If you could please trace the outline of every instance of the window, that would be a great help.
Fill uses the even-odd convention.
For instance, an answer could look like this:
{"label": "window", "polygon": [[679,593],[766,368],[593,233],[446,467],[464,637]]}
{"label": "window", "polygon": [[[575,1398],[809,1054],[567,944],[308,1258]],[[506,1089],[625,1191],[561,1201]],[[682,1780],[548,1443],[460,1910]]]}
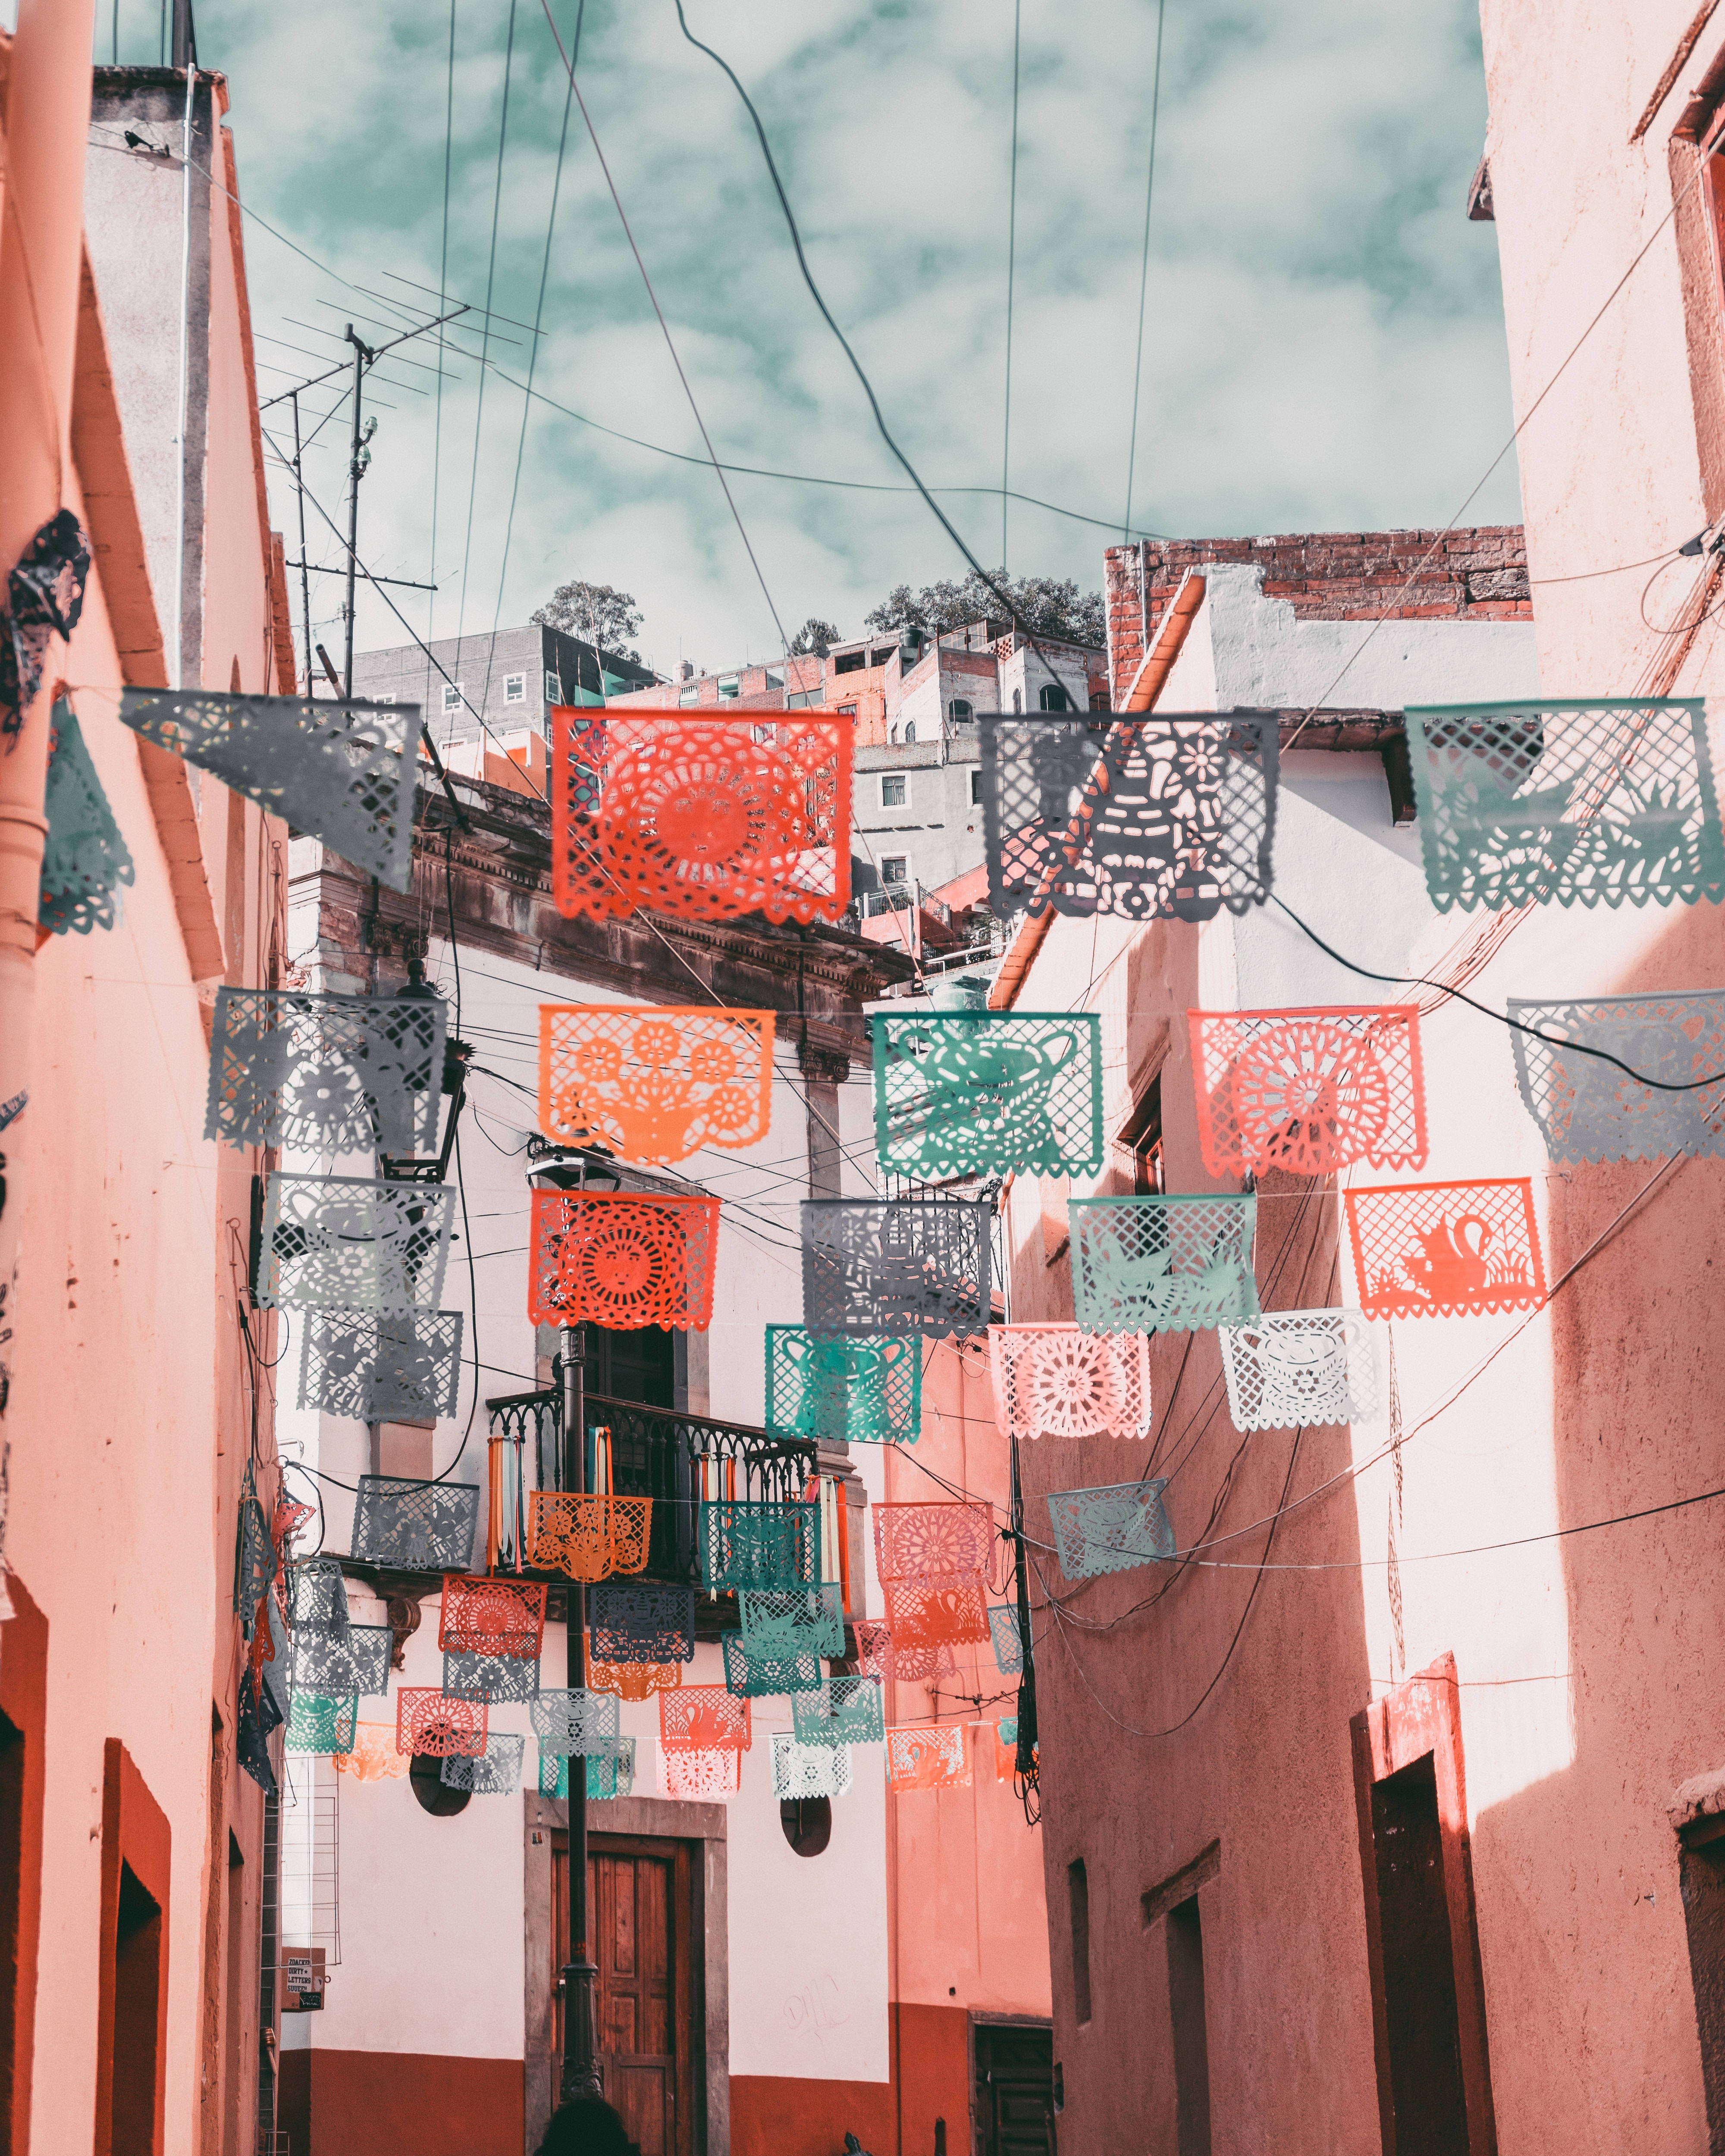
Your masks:
{"label": "window", "polygon": [[1090,1949],[1087,1878],[1085,1862],[1081,1859],[1068,1865],[1069,1901],[1075,2017],[1079,2025],[1087,2024],[1091,2019]]}
{"label": "window", "polygon": [[883,667],[888,664],[893,654],[891,647],[871,651],[868,655],[868,663],[870,667]]}
{"label": "window", "polygon": [[1199,1897],[1195,1893],[1170,1910],[1165,1922],[1176,2102],[1176,2144],[1178,2156],[1210,2156],[1211,2144],[1203,1947]]}
{"label": "window", "polygon": [[548,705],[562,704],[562,700],[560,680],[556,672],[547,670],[544,673],[544,701]]}
{"label": "window", "polygon": [[856,716],[858,707],[855,702],[838,706],[835,710],[838,716],[853,718]]}
{"label": "window", "polygon": [[393,706],[397,702],[397,695],[393,692],[380,693],[373,701],[382,705]]}
{"label": "window", "polygon": [[504,685],[504,701],[506,705],[525,702],[526,697],[526,676],[524,673],[516,673],[506,675]]}
{"label": "window", "polygon": [[1013,692],[1012,705],[1014,714],[1023,714],[1023,696],[1021,690],[1016,689]]}
{"label": "window", "polygon": [[955,724],[970,721],[973,716],[973,706],[968,700],[959,698],[950,701],[947,707],[948,716]]}
{"label": "window", "polygon": [[866,665],[866,654],[860,652],[849,652],[836,655],[834,663],[834,672],[839,675],[865,670]]}
{"label": "window", "polygon": [[907,773],[882,773],[880,782],[880,801],[882,808],[902,808],[907,805]]}
{"label": "window", "polygon": [[462,708],[465,693],[463,684],[446,682],[442,686],[442,711],[446,713],[455,712]]}
{"label": "window", "polygon": [[969,776],[969,803],[973,807],[982,804],[983,800],[982,775],[979,768],[972,768]]}
{"label": "window", "polygon": [[721,677],[717,684],[717,693],[720,700],[736,700],[740,695],[740,683],[738,676]]}
{"label": "window", "polygon": [[901,886],[909,882],[908,856],[902,855],[886,855],[880,857],[879,867],[882,886]]}
{"label": "window", "polygon": [[678,701],[680,707],[696,705],[699,701],[699,691],[696,686],[691,685],[684,687],[680,690]]}
{"label": "window", "polygon": [[1133,1157],[1134,1191],[1137,1195],[1161,1195],[1167,1192],[1159,1070],[1138,1099],[1118,1139]]}
{"label": "window", "polygon": [[1044,685],[1040,693],[1040,708],[1045,711],[1065,711],[1072,708],[1065,690],[1060,685]]}
{"label": "window", "polygon": [[831,1830],[831,1810],[829,1799],[824,1796],[808,1799],[780,1800],[781,1827],[790,1846],[800,1856],[813,1858],[823,1853],[829,1845]]}
{"label": "window", "polygon": [[768,690],[782,689],[785,685],[783,675],[767,670],[765,676],[765,684]]}
{"label": "window", "polygon": [[914,744],[917,738],[915,721],[911,721],[905,726],[902,737],[904,742],[907,744]]}

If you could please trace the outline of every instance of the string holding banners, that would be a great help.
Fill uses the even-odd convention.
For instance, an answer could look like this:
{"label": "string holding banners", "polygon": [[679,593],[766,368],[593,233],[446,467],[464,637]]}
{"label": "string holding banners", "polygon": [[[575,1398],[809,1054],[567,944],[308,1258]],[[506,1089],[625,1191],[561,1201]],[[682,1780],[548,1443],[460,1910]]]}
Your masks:
{"label": "string holding banners", "polygon": [[296,1405],[366,1422],[433,1420],[457,1413],[465,1312],[461,1311],[383,1311],[329,1308],[308,1312]]}
{"label": "string holding banners", "polygon": [[1059,1562],[1065,1578],[1074,1580],[1131,1569],[1169,1560],[1177,1553],[1177,1543],[1163,1501],[1168,1478],[1148,1478],[1129,1484],[1050,1493],[1047,1501]]}
{"label": "string holding banners", "polygon": [[1048,1175],[1094,1173],[1103,1158],[1101,1020],[1097,1014],[937,1013],[901,1016],[877,1013],[870,1018],[877,1154],[883,1168],[925,1179],[1014,1173]]}
{"label": "string holding banners", "polygon": [[614,1330],[659,1327],[703,1331],[711,1324],[721,1200],[697,1196],[562,1191],[541,1188],[532,1193],[529,1316],[536,1324],[559,1325],[592,1322]]}
{"label": "string holding banners", "polygon": [[834,1443],[915,1443],[921,1432],[922,1345],[916,1337],[820,1338],[801,1326],[768,1325],[766,1333],[766,1426],[776,1435],[811,1437]]}
{"label": "string holding banners", "polygon": [[903,1334],[963,1338],[986,1332],[991,1313],[992,1207],[986,1200],[922,1199],[906,1200],[820,1199],[801,1201],[804,1322],[810,1333],[824,1336]]}
{"label": "string holding banners", "polygon": [[1207,1330],[1256,1317],[1260,1306],[1252,1261],[1256,1198],[1248,1195],[1108,1198],[1068,1200],[1076,1323],[1087,1332],[1126,1332]]}
{"label": "string holding banners", "polygon": [[119,717],[144,739],[206,772],[298,830],[315,836],[353,865],[403,894],[411,891],[411,844],[421,713],[415,705],[126,687],[122,692]]}
{"label": "string holding banners", "polygon": [[707,1008],[543,1004],[540,1006],[539,1104],[542,1132],[559,1144],[604,1146],[626,1159],[670,1165],[688,1159],[705,1146],[736,1149],[753,1145],[767,1134],[770,1124],[774,1019],[771,1011]]}
{"label": "string holding banners", "polygon": [[1407,708],[1404,716],[1429,896],[1436,910],[1516,907],[1538,903],[1621,906],[1725,900],[1725,850],[1707,737],[1704,699],[1540,699],[1527,701]]}
{"label": "string holding banners", "polygon": [[1231,1419],[1236,1430],[1335,1426],[1368,1419],[1378,1413],[1381,1389],[1378,1339],[1375,1328],[1355,1311],[1330,1307],[1305,1311],[1266,1312],[1245,1327],[1218,1328]]}
{"label": "string holding banners", "polygon": [[600,717],[554,706],[552,778],[552,892],[559,912],[603,921],[643,911],[671,917],[717,921],[761,912],[771,921],[839,922],[849,905],[853,725],[846,718],[773,714],[722,718],[678,711],[608,711]]}
{"label": "string holding banners", "polygon": [[1716,1084],[1697,1083],[1725,1072],[1725,989],[1544,1001],[1510,998],[1506,1011],[1514,1024],[1533,1030],[1511,1033],[1517,1076],[1523,1103],[1540,1128],[1552,1160],[1560,1163],[1725,1153],[1725,1075]]}
{"label": "string holding banners", "polygon": [[1330,1006],[1303,1009],[1188,1013],[1203,1157],[1211,1175],[1261,1174],[1273,1168],[1309,1177],[1331,1174],[1363,1160],[1384,1171],[1424,1167],[1428,1150],[1418,1012],[1414,1007]]}
{"label": "string holding banners", "polygon": [[268,1179],[257,1295],[262,1306],[388,1311],[434,1307],[441,1295],[453,1219],[453,1191],[446,1185],[275,1173]]}
{"label": "string holding banners", "polygon": [[223,987],[218,990],[213,1015],[204,1136],[233,1146],[286,1147],[304,1151],[377,1151],[403,1154],[435,1152],[447,1029],[442,999],[429,996],[377,997]]}
{"label": "string holding banners", "polygon": [[1240,711],[1114,717],[1101,736],[1091,717],[996,716],[979,721],[981,783],[992,911],[1006,918],[1017,912],[1202,921],[1264,903],[1270,891],[1279,756],[1276,717]]}
{"label": "string holding banners", "polygon": [[1481,1314],[1541,1308],[1548,1296],[1531,1181],[1522,1178],[1357,1188],[1344,1193],[1345,1211],[1362,1309],[1368,1318]]}
{"label": "string holding banners", "polygon": [[997,1425],[1007,1437],[1142,1438],[1149,1434],[1153,1414],[1148,1342],[1144,1335],[1086,1333],[1075,1323],[990,1327],[989,1341]]}

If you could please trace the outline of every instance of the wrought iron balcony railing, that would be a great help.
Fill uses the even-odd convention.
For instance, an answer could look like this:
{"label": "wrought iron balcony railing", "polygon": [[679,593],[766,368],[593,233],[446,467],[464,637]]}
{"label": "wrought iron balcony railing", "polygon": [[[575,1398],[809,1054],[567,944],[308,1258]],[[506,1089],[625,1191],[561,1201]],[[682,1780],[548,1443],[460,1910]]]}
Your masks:
{"label": "wrought iron balcony railing", "polygon": [[[703,1499],[782,1502],[801,1499],[817,1464],[814,1441],[779,1436],[758,1428],[588,1393],[583,1404],[588,1428],[608,1431],[611,1494],[653,1499],[645,1577],[681,1584],[700,1584],[699,1507]],[[492,1445],[513,1446],[513,1487],[522,1494],[518,1518],[525,1516],[526,1491],[566,1487],[562,1390],[552,1389],[487,1400]],[[499,1558],[513,1565],[516,1554],[507,1535],[499,1540]]]}

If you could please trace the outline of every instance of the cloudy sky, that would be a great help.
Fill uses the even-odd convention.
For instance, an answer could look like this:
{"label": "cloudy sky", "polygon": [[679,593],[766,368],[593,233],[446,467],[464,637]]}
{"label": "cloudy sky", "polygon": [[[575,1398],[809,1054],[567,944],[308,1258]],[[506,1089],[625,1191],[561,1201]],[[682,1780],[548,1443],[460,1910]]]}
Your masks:
{"label": "cloudy sky", "polygon": [[[713,667],[767,655],[811,613],[850,633],[891,585],[963,573],[962,560],[880,442],[862,390],[803,285],[748,117],[725,75],[680,37],[675,0],[550,0],[567,49],[580,21],[578,84],[701,414],[722,460],[821,482],[737,475],[730,482],[762,575],[750,567],[576,105],[571,110],[542,314],[538,297],[569,85],[540,0],[454,1],[452,114],[449,0],[198,0],[199,57],[228,74],[243,198],[311,261],[252,223],[249,264],[265,397],[332,362],[347,319],[375,341],[434,311],[439,285],[475,306],[445,358],[439,419],[434,336],[384,361],[365,405],[379,423],[362,500],[362,555],[377,572],[437,582],[437,596],[396,595],[421,634],[516,623],[571,576],[627,588],[644,611],[644,656]],[[1471,0],[1166,0],[1132,524],[1181,536],[1445,522],[1503,443],[1510,423],[1494,233],[1462,213],[1486,117]],[[691,27],[730,59],[759,106],[821,285],[905,450],[932,486],[998,490],[1002,480],[1014,0],[685,0]],[[1009,485],[1101,524],[1012,502],[1004,548],[1010,570],[1100,583],[1101,554],[1124,517],[1158,19],[1157,0],[1023,0]],[[985,565],[1003,557],[999,494],[954,491],[942,502]],[[335,514],[346,467],[338,412],[305,458],[308,486]],[[120,0],[121,59],[155,59],[158,0]],[[1507,460],[1469,521],[1512,520],[1518,511]],[[374,596],[362,603],[362,648],[405,640]],[[313,559],[341,558],[313,508]],[[292,494],[276,475],[275,521],[294,531]],[[328,390],[304,398],[308,429],[331,407]],[[480,357],[487,283],[499,321]]]}

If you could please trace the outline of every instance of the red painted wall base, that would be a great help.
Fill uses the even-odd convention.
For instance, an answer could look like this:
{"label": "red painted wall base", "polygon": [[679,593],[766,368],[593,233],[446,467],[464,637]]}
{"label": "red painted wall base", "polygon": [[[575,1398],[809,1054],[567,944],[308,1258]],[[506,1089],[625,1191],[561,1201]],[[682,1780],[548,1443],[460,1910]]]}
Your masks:
{"label": "red painted wall base", "polygon": [[386,2145],[414,2152],[413,2156],[521,2156],[524,2137],[523,2068],[521,2061],[316,2050],[286,2050],[280,2056],[278,2125],[288,2133],[293,2156],[350,2156],[351,2151]]}
{"label": "red painted wall base", "polygon": [[731,2080],[732,2156],[839,2156],[846,2132],[855,2133],[870,2156],[926,2156],[935,2148],[935,2119],[945,2118],[949,2156],[963,2156],[971,2147],[968,2013],[963,2009],[905,2004],[890,2008],[893,2082],[866,2082],[733,2076]]}

